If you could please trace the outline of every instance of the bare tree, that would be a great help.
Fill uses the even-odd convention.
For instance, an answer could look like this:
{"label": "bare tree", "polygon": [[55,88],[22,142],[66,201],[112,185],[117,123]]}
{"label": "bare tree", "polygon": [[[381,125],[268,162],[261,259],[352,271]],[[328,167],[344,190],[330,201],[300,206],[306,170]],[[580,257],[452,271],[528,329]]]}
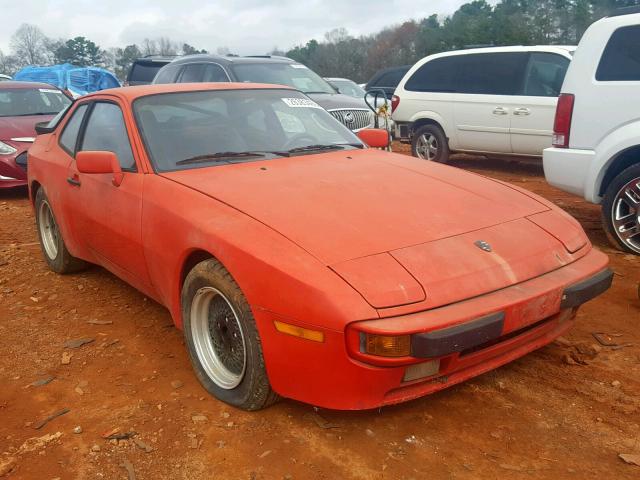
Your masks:
{"label": "bare tree", "polygon": [[9,75],[13,75],[18,69],[18,62],[16,57],[11,55],[5,55],[1,49],[0,51],[0,73]]}
{"label": "bare tree", "polygon": [[218,47],[217,50],[216,49],[218,55],[225,56],[231,53],[229,48],[225,46],[220,46],[222,47]]}
{"label": "bare tree", "polygon": [[178,47],[176,43],[172,41],[167,37],[160,37],[158,40],[158,54],[166,56],[177,55]]}
{"label": "bare tree", "polygon": [[23,23],[11,37],[10,45],[12,50],[22,64],[35,65],[47,63],[49,59],[47,54],[48,50],[48,39],[38,27],[31,24]]}
{"label": "bare tree", "polygon": [[158,49],[156,41],[145,38],[142,43],[141,47],[141,51],[143,56],[157,55],[158,53]]}

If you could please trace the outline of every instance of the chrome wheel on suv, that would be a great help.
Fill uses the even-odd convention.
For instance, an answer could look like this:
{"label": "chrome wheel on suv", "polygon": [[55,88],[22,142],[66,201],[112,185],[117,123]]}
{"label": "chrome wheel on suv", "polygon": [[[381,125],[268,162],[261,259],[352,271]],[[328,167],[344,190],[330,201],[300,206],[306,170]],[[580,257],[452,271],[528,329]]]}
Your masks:
{"label": "chrome wheel on suv", "polygon": [[419,136],[416,141],[416,152],[418,157],[428,160],[436,160],[438,153],[438,143],[437,138],[433,135],[429,133],[426,133]]}
{"label": "chrome wheel on suv", "polygon": [[611,243],[623,250],[640,255],[640,163],[629,167],[617,175],[607,186],[602,204],[602,214],[605,231]]}
{"label": "chrome wheel on suv", "polygon": [[616,233],[621,241],[634,251],[640,254],[640,178],[634,178],[620,189],[614,198],[611,212],[612,222]]}

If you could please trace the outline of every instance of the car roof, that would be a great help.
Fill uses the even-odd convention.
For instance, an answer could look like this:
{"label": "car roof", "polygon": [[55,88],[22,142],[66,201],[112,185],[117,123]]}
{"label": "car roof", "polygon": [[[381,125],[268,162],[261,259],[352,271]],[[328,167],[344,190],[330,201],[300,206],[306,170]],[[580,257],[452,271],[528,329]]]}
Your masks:
{"label": "car roof", "polygon": [[344,81],[354,83],[356,83],[352,80],[347,78],[335,77],[324,77],[323,76],[324,80],[331,82],[332,81]]}
{"label": "car roof", "polygon": [[285,89],[295,91],[292,87],[283,85],[250,83],[218,82],[216,83],[188,83],[166,84],[158,84],[135,86],[123,87],[103,90],[86,95],[81,98],[85,99],[89,99],[93,97],[108,96],[113,96],[118,97],[126,101],[131,102],[138,98],[153,95],[172,93],[224,90],[246,90],[253,89],[262,90]]}
{"label": "car roof", "polygon": [[0,85],[0,89],[32,89],[41,88],[46,89],[53,89],[60,90],[59,88],[53,85],[45,83],[39,82],[17,81],[9,80],[11,81],[3,81]]}
{"label": "car roof", "polygon": [[179,57],[174,55],[170,56],[152,55],[151,56],[141,57],[136,59],[133,63],[152,63],[156,62],[161,63],[168,63]]}
{"label": "car roof", "polygon": [[517,45],[513,46],[486,47],[454,50],[443,52],[426,57],[423,60],[427,58],[431,59],[450,56],[485,53],[493,53],[526,52],[538,52],[561,53],[567,54],[576,50],[577,46],[555,45],[540,45],[530,46]]}
{"label": "car roof", "polygon": [[235,56],[233,55],[225,56],[209,54],[194,54],[175,58],[171,63],[174,64],[180,64],[204,62],[216,63],[224,65],[241,64],[253,64],[276,63],[280,64],[287,63],[298,63],[287,57],[265,55],[245,56]]}

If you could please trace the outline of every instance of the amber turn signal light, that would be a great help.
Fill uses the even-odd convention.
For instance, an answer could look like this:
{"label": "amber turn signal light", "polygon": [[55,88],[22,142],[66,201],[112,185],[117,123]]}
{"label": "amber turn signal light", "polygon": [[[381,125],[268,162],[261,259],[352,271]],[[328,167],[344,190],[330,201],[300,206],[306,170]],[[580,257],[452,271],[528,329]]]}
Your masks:
{"label": "amber turn signal light", "polygon": [[324,342],[324,336],[323,332],[307,329],[301,327],[286,323],[278,321],[274,321],[274,323],[276,330],[282,333],[302,338],[313,341],[320,342]]}
{"label": "amber turn signal light", "polygon": [[410,356],[411,352],[411,335],[395,336],[386,336],[366,333],[364,340],[364,347],[365,353],[372,355],[386,357],[397,357]]}

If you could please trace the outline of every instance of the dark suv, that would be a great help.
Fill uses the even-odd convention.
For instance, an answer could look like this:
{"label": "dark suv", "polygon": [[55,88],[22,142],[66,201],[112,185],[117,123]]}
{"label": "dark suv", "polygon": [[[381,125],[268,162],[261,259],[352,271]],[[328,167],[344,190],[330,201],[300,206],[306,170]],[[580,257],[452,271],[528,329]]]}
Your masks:
{"label": "dark suv", "polygon": [[374,90],[383,90],[385,93],[388,100],[390,101],[398,84],[411,67],[411,65],[406,65],[404,66],[393,67],[380,70],[376,72],[366,85],[364,89],[368,92]]}
{"label": "dark suv", "polygon": [[367,106],[364,100],[341,94],[325,80],[307,67],[286,57],[266,56],[250,56],[246,57],[230,56],[226,57],[206,54],[198,54],[178,58],[162,68],[153,80],[154,84],[171,83],[228,82],[246,82],[288,85],[302,91],[352,131],[356,131],[372,126],[374,118],[373,113]]}
{"label": "dark suv", "polygon": [[175,59],[175,56],[160,56],[155,55],[136,59],[132,65],[128,73],[126,81],[126,85],[134,86],[151,84],[155,76],[160,69]]}

